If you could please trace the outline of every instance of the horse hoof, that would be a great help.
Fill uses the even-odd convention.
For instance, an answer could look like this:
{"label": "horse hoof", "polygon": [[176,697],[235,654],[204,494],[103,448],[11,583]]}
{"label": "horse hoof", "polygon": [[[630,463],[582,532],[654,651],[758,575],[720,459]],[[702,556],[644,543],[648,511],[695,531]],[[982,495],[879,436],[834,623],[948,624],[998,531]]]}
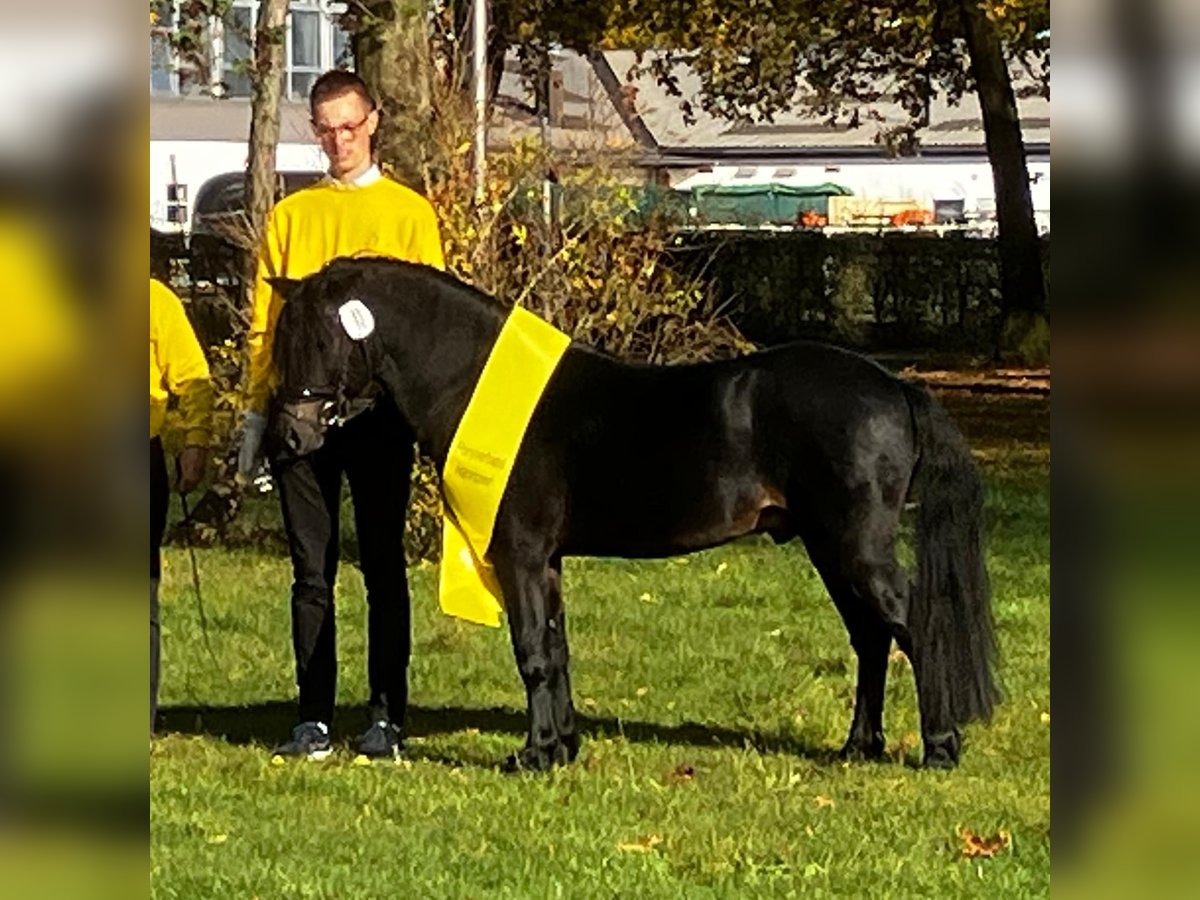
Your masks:
{"label": "horse hoof", "polygon": [[876,762],[883,758],[885,750],[885,744],[882,738],[863,741],[849,739],[839,752],[838,756],[842,761],[865,762]]}
{"label": "horse hoof", "polygon": [[961,748],[961,738],[957,729],[951,732],[934,736],[926,736],[923,763],[926,768],[948,770],[953,769],[958,765]]}
{"label": "horse hoof", "polygon": [[509,756],[504,765],[504,771],[508,773],[533,772],[545,772],[551,768],[553,762],[547,753],[527,747]]}
{"label": "horse hoof", "polygon": [[940,750],[932,753],[926,753],[924,757],[923,764],[925,768],[939,770],[951,770],[957,767],[959,760]]}
{"label": "horse hoof", "polygon": [[557,766],[567,765],[576,758],[578,747],[576,741],[558,741],[545,747],[526,747],[508,757],[503,767],[504,771],[511,773],[526,771],[543,772]]}

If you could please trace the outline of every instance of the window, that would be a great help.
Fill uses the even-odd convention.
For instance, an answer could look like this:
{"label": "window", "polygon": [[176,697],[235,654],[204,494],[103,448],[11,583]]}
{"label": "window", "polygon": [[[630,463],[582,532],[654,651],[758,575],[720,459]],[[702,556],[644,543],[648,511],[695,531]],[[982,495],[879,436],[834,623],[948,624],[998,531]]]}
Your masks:
{"label": "window", "polygon": [[230,9],[223,22],[221,45],[221,79],[224,84],[224,96],[250,96],[252,85],[248,70],[252,64],[253,29],[258,17],[258,2],[239,2]]}
{"label": "window", "polygon": [[322,67],[321,26],[322,16],[317,8],[293,4],[289,31],[290,45],[289,91],[291,96],[297,98],[307,97],[313,83],[326,67]]}
{"label": "window", "polygon": [[333,42],[331,63],[330,68],[337,67],[351,67],[353,62],[353,50],[349,35],[342,29],[335,26],[332,30]]}
{"label": "window", "polygon": [[[283,83],[285,98],[305,100],[313,84],[322,72],[349,61],[349,37],[333,21],[327,4],[318,0],[292,0],[286,25]],[[260,3],[256,0],[237,0],[225,21],[222,45],[222,69],[226,96],[250,96],[252,85],[248,69],[252,61],[253,32],[258,18]]]}
{"label": "window", "polygon": [[172,94],[178,92],[178,82],[170,36],[176,22],[174,3],[169,0],[156,0],[151,4],[150,47],[150,94]]}

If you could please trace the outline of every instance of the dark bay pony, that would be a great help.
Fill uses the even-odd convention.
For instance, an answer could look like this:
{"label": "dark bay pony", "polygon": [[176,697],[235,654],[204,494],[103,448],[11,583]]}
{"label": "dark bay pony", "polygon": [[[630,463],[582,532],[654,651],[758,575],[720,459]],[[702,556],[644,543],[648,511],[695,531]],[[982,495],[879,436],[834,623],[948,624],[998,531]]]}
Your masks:
{"label": "dark bay pony", "polygon": [[[926,766],[953,767],[960,756],[962,724],[989,717],[999,696],[992,674],[995,645],[981,524],[983,487],[962,435],[925,388],[902,380],[860,355],[814,343],[798,343],[728,361],[676,366],[633,365],[573,343],[562,358],[533,415],[499,510],[489,554],[503,590],[516,662],[528,695],[528,742],[512,761],[521,768],[542,769],[574,759],[579,743],[570,685],[561,568],[563,556],[665,557],[709,548],[752,533],[768,533],[777,543],[800,537],[847,627],[858,661],[856,704],[844,756],[877,759],[885,749],[882,718],[889,650],[893,638],[913,662]],[[375,389],[389,394],[439,468],[508,310],[499,301],[439,271],[388,259],[338,259],[302,282],[276,282],[286,297],[273,349],[280,381],[272,439],[296,453],[309,453]],[[895,557],[902,511],[910,495],[916,499],[917,575],[912,584]],[[354,341],[339,322],[339,306],[356,298],[374,314],[374,331]]]}

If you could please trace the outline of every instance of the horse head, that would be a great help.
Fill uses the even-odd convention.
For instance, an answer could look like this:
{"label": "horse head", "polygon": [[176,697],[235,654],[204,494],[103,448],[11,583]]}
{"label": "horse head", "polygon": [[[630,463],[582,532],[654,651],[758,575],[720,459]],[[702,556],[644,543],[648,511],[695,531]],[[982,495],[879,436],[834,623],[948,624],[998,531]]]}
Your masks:
{"label": "horse head", "polygon": [[279,381],[272,402],[270,436],[277,453],[303,456],[322,446],[328,428],[340,426],[371,406],[379,390],[372,367],[371,338],[375,328],[375,317],[368,305],[353,294],[353,287],[323,271],[302,280],[275,278],[270,282],[285,300],[275,329],[273,356]]}

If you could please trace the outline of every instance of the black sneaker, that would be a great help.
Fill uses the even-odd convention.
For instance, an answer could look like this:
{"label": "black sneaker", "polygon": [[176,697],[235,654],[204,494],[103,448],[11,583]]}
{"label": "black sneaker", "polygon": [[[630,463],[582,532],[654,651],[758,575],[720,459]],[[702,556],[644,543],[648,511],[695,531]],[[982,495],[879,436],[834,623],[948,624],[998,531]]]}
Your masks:
{"label": "black sneaker", "polygon": [[400,729],[386,720],[380,720],[373,723],[359,740],[358,753],[366,758],[399,758],[401,751]]}
{"label": "black sneaker", "polygon": [[332,750],[327,726],[321,722],[310,721],[300,723],[293,730],[291,739],[275,748],[274,754],[283,757],[296,757],[303,756],[313,760],[322,760],[329,756]]}

